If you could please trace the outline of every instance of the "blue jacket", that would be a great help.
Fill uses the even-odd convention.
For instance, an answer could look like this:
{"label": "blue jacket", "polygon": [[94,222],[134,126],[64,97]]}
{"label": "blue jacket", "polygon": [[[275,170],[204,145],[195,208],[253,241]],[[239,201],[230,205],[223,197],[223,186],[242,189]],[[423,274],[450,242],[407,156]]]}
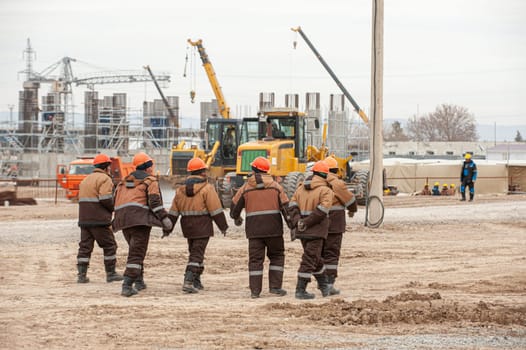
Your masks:
{"label": "blue jacket", "polygon": [[468,182],[475,181],[476,181],[477,177],[477,168],[475,163],[470,159],[471,160],[468,160],[464,161],[463,166],[461,172],[460,181],[462,182],[466,179]]}

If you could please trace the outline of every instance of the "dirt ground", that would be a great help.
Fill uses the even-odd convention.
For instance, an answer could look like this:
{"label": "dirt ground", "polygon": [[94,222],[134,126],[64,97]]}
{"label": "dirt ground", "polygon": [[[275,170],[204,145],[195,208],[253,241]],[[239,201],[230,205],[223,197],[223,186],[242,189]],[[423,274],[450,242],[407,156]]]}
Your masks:
{"label": "dirt ground", "polygon": [[[136,349],[526,349],[526,195],[478,196],[473,203],[460,202],[454,197],[395,196],[385,198],[385,223],[378,229],[364,227],[365,208],[361,207],[355,217],[348,220],[336,286],[342,294],[323,299],[313,282],[307,289],[316,293],[316,299],[307,302],[294,299],[296,275],[302,251],[300,242],[286,240],[286,261],[284,287],[290,293],[282,298],[269,295],[266,275],[261,299],[251,299],[248,287],[247,244],[243,230],[231,225],[226,237],[218,235],[212,238],[207,251],[203,281],[206,289],[195,295],[184,294],[181,289],[187,254],[186,242],[178,233],[161,240],[161,230],[154,228],[145,264],[147,289],[130,298],[120,296],[121,283],[105,283],[101,249],[95,247],[89,271],[90,283],[82,285],[76,283],[76,253],[80,231],[76,225],[77,205],[63,201],[56,203],[39,199],[36,206],[0,207],[0,349],[115,349],[119,348]],[[126,261],[127,245],[120,232],[116,234],[118,245],[118,270],[122,272]]]}

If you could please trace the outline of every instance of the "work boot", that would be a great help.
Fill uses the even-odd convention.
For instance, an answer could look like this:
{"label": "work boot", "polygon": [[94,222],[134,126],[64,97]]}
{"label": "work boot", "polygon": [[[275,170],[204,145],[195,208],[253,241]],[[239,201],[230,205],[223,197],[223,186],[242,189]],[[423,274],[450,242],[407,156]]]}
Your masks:
{"label": "work boot", "polygon": [[461,197],[460,201],[466,201],[466,197],[465,192],[461,192],[462,199]]}
{"label": "work boot", "polygon": [[187,270],[185,273],[183,286],[182,288],[183,292],[188,293],[198,293],[198,289],[195,288],[193,284],[194,284],[194,273],[191,271]]}
{"label": "work boot", "polygon": [[318,275],[314,275],[317,281],[318,287],[318,288],[321,292],[323,297],[325,297],[329,296],[329,290],[330,288],[328,284],[328,276],[324,274],[316,274]]}
{"label": "work boot", "polygon": [[470,197],[469,201],[472,202],[474,198],[474,193],[470,193]]}
{"label": "work boot", "polygon": [[136,289],[133,288],[133,279],[127,276],[124,276],[123,280],[122,289],[121,295],[124,296],[129,297],[134,295],[138,293]]}
{"label": "work boot", "polygon": [[306,291],[307,284],[311,281],[310,280],[305,278],[298,278],[295,294],[295,298],[297,299],[301,299],[305,300],[308,299],[314,299],[315,295]]}
{"label": "work boot", "polygon": [[117,281],[121,281],[123,280],[123,276],[115,272],[115,266],[105,266],[106,274],[106,281],[109,282]]}
{"label": "work boot", "polygon": [[204,286],[202,284],[200,279],[201,273],[195,273],[194,276],[193,282],[193,286],[195,289],[202,290],[204,289]]}
{"label": "work boot", "polygon": [[87,275],[88,265],[80,264],[77,265],[78,272],[78,276],[77,283],[88,283],[89,281],[89,277],[88,279],[86,275]]}
{"label": "work boot", "polygon": [[285,296],[287,293],[287,291],[281,288],[270,288],[269,292],[272,294],[274,294],[280,296]]}
{"label": "work boot", "polygon": [[336,277],[334,276],[328,276],[329,296],[330,295],[339,295],[340,293],[340,291],[339,290],[334,288],[334,285]]}
{"label": "work boot", "polygon": [[136,279],[134,283],[134,286],[137,291],[139,291],[143,290],[147,288],[147,286],[144,281],[142,274],[141,276]]}

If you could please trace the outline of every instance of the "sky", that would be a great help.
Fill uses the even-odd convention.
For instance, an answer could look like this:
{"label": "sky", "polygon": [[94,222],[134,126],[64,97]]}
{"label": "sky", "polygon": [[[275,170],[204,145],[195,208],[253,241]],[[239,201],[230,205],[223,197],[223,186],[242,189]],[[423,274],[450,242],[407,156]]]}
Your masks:
{"label": "sky", "polygon": [[[5,116],[12,104],[18,110],[18,92],[23,86],[25,63],[22,53],[29,37],[36,54],[33,70],[40,72],[67,55],[78,60],[72,64],[74,76],[81,76],[109,70],[138,70],[149,64],[155,72],[171,72],[171,82],[163,87],[164,95],[180,97],[180,112],[183,126],[198,126],[199,102],[213,99],[214,95],[198,56],[188,46],[187,39],[202,39],[228,104],[234,115],[243,114],[246,106],[255,115],[260,92],[276,92],[276,105],[284,105],[284,94],[298,93],[303,107],[306,92],[320,92],[322,109],[328,109],[330,94],[341,94],[337,86],[298,34],[292,32],[289,28],[300,26],[362,109],[368,114],[370,103],[372,0],[297,0],[281,1],[211,0],[189,1],[154,0],[96,0],[84,1],[58,0],[0,0],[0,113]],[[526,125],[526,2],[522,0],[445,0],[439,1],[398,0],[384,2],[384,119],[404,120],[431,112],[441,103],[465,106],[480,124]],[[158,99],[159,95],[152,83],[97,85],[99,96],[126,91],[130,108],[139,111],[144,100]],[[82,114],[84,87],[74,88],[75,112]],[[190,101],[190,90],[196,90],[196,104]],[[40,91],[44,93],[50,88],[46,83]],[[183,77],[188,54],[187,77]]]}

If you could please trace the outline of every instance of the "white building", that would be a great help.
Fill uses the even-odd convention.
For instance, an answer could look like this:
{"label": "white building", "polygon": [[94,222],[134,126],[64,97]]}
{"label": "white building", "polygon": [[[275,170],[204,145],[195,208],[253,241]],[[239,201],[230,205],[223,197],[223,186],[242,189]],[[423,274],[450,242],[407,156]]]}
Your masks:
{"label": "white building", "polygon": [[508,143],[504,144],[500,144],[493,147],[487,149],[487,159],[495,161],[526,161],[526,143]]}

